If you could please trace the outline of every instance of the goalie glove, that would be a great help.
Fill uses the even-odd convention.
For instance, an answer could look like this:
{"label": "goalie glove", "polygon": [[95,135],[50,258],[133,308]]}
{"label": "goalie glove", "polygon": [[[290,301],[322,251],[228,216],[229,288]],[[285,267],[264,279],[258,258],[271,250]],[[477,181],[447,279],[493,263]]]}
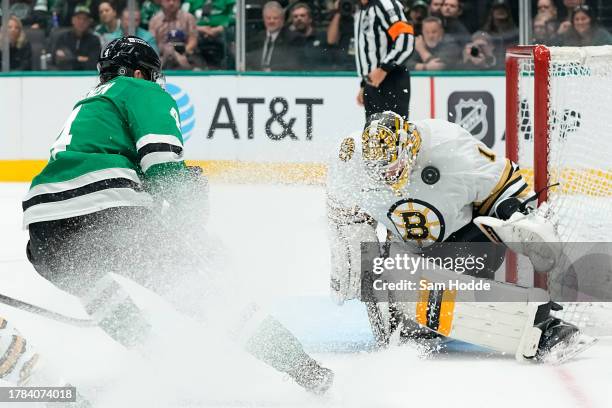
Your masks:
{"label": "goalie glove", "polygon": [[330,287],[333,300],[338,304],[343,304],[345,301],[361,297],[361,242],[377,242],[377,237],[375,231],[375,222],[370,216],[357,207],[347,208],[332,197],[328,197],[327,203],[329,232],[330,236],[331,255]]}
{"label": "goalie glove", "polygon": [[529,211],[525,214],[517,211],[512,214],[508,220],[485,216],[475,217],[474,222],[491,241],[504,244],[513,251],[526,256],[530,259],[535,271],[542,272],[550,271],[555,265],[560,255],[560,249],[558,244],[560,240],[552,223],[535,211]]}
{"label": "goalie glove", "polygon": [[179,173],[167,181],[165,187],[167,190],[163,196],[157,195],[162,200],[159,200],[159,210],[165,224],[174,226],[178,229],[202,229],[207,224],[209,213],[209,185],[208,180],[199,166],[185,166],[184,170]]}

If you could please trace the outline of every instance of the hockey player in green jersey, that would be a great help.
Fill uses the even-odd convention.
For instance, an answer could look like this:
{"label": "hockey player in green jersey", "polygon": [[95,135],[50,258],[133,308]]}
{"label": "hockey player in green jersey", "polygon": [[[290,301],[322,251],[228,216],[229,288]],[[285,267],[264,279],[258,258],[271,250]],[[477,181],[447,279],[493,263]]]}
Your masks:
{"label": "hockey player in green jersey", "polygon": [[[113,40],[101,53],[98,64],[100,84],[75,106],[51,150],[49,163],[34,179],[23,202],[24,224],[29,230],[28,257],[39,274],[60,288],[78,297],[90,315],[106,333],[125,346],[140,345],[146,338],[149,328],[141,312],[109,272],[126,276],[169,300],[180,310],[198,318],[192,305],[205,295],[206,284],[196,283],[202,280],[198,270],[204,266],[196,250],[186,250],[180,239],[189,240],[189,233],[202,228],[203,210],[196,204],[206,201],[207,186],[200,169],[186,166],[183,160],[183,145],[178,108],[175,101],[157,82],[163,80],[160,58],[143,39],[131,36]],[[331,385],[333,373],[308,356],[297,339],[275,319],[268,316],[250,322],[245,346],[249,352],[279,370],[288,374],[305,388],[315,392],[324,392]],[[193,289],[178,299],[170,296],[179,280]]]}

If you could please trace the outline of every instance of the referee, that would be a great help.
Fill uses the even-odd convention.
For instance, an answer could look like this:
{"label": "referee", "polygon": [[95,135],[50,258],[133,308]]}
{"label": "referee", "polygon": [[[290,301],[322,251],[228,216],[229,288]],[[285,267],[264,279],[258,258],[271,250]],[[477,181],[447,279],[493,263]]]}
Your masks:
{"label": "referee", "polygon": [[410,78],[408,69],[402,65],[414,50],[414,34],[413,27],[408,23],[401,4],[399,0],[360,0],[361,6],[355,15],[354,24],[355,52],[358,75],[362,78],[361,86],[357,99],[358,104],[365,107],[366,120],[371,114],[388,110],[394,111],[408,119],[410,92]]}

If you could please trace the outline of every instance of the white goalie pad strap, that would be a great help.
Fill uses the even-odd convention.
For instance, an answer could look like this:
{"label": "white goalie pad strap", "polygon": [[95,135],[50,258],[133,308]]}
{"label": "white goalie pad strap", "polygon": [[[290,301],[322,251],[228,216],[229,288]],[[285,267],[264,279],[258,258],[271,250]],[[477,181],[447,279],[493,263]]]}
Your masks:
{"label": "white goalie pad strap", "polygon": [[[538,288],[525,288],[514,285],[462,275],[441,268],[420,271],[419,282],[424,282],[426,289],[414,291],[413,301],[401,304],[401,308],[408,318],[444,336],[501,352],[514,354],[517,359],[534,356],[539,342],[541,331],[533,327],[538,306],[549,302],[549,297],[546,291]],[[488,284],[488,289],[467,290],[465,284],[480,282]],[[451,289],[451,282],[456,282],[461,289]],[[512,300],[500,302],[499,299]]]}
{"label": "white goalie pad strap", "polygon": [[38,356],[35,352],[33,348],[19,332],[4,318],[0,317],[0,378],[12,384],[22,386],[27,384],[38,360]]}
{"label": "white goalie pad strap", "polygon": [[528,257],[533,265],[535,270],[541,272],[549,271],[554,267],[559,256],[559,246],[554,244],[560,241],[553,225],[549,220],[534,212],[527,215],[517,212],[506,221],[491,217],[475,217],[474,222],[491,241],[504,244],[513,251]]}
{"label": "white goalie pad strap", "polygon": [[368,215],[356,208],[350,209],[342,207],[332,200],[328,200],[328,216],[331,260],[330,285],[332,298],[336,303],[341,304],[348,300],[360,297],[361,289],[361,242],[377,242],[377,236],[371,219]]}

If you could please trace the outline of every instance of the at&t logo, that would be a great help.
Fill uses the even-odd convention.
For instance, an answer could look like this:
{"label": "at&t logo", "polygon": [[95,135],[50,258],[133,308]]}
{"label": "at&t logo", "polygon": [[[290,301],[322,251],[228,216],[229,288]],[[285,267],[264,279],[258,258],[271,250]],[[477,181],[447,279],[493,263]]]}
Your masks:
{"label": "at&t logo", "polygon": [[176,85],[167,82],[166,86],[166,90],[175,100],[178,106],[181,124],[181,129],[184,141],[185,142],[191,137],[195,124],[194,106],[186,92]]}

